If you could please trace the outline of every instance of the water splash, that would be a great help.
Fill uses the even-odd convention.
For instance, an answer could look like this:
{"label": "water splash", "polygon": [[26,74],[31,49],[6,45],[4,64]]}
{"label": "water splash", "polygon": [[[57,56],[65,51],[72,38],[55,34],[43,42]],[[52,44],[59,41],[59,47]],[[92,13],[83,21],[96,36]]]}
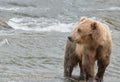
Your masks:
{"label": "water splash", "polygon": [[[8,23],[9,26],[13,27],[13,29],[18,30],[30,31],[45,32],[57,31],[60,32],[70,32],[73,27],[74,27],[75,23],[71,23],[67,24],[65,23],[61,23],[57,21],[52,19],[53,20],[47,19],[36,19],[30,18],[32,19],[28,18],[27,19],[25,18],[13,18],[9,20]],[[52,21],[54,22],[49,22]],[[44,21],[41,21],[42,20]]]}
{"label": "water splash", "polygon": [[2,46],[6,44],[9,45],[9,41],[7,39],[3,39],[0,43],[0,46]]}
{"label": "water splash", "polygon": [[0,7],[0,10],[12,11],[16,11],[20,9],[17,7],[10,7],[12,8],[4,7]]}

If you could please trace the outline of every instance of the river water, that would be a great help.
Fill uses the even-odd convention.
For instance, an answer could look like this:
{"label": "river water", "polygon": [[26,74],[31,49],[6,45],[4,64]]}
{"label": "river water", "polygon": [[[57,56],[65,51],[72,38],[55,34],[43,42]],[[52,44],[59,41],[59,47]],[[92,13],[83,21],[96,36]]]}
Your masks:
{"label": "river water", "polygon": [[[23,0],[0,0],[0,19],[6,21],[8,25],[12,27],[12,29],[10,29],[0,30],[0,82],[79,82],[75,79],[67,79],[63,77],[63,71],[64,53],[64,49],[66,42],[67,37],[74,26],[78,23],[81,16],[86,16],[90,18],[98,20],[107,24],[110,28],[112,33],[113,41],[113,50],[111,56],[111,62],[106,71],[104,79],[104,82],[120,82],[120,27],[120,0]],[[73,75],[75,76],[79,76],[79,71],[78,67],[74,69]]]}

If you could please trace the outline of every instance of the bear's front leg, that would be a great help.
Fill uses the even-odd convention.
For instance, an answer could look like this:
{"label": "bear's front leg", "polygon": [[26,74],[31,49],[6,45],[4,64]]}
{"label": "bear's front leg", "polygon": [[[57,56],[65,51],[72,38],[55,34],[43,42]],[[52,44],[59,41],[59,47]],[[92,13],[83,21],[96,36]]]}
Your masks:
{"label": "bear's front leg", "polygon": [[[105,59],[100,59],[100,60],[98,60],[97,64],[98,64],[98,71],[95,78],[97,82],[103,82],[104,71],[105,72],[106,68],[108,66],[109,63],[109,57],[108,58],[106,57]],[[106,59],[107,58],[107,59]]]}
{"label": "bear's front leg", "polygon": [[72,62],[68,60],[64,60],[64,76],[67,77],[71,77],[72,72],[74,67],[74,65],[70,64]]}
{"label": "bear's front leg", "polygon": [[80,73],[80,80],[84,80],[85,78],[85,74],[82,67],[82,61],[79,61]]}
{"label": "bear's front leg", "polygon": [[108,48],[109,52],[107,54],[106,51],[107,48],[103,49],[103,47],[100,47],[98,51],[97,57],[98,55],[97,60],[98,70],[95,78],[97,82],[103,82],[103,78],[106,68],[109,64],[110,60],[110,52],[109,54],[110,50]]}
{"label": "bear's front leg", "polygon": [[86,73],[86,81],[89,82],[94,82],[94,64],[93,63],[88,65],[87,64]]}
{"label": "bear's front leg", "polygon": [[85,76],[86,80],[86,82],[94,82],[94,71],[95,57],[96,53],[93,51],[89,51],[89,53],[85,53],[82,59],[82,65]]}
{"label": "bear's front leg", "polygon": [[94,82],[94,63],[93,65],[91,64],[88,65],[88,64],[84,65],[83,66],[83,74],[86,81],[87,82]]}
{"label": "bear's front leg", "polygon": [[79,61],[77,57],[71,54],[70,55],[66,54],[64,60],[64,76],[67,77],[71,77],[72,72],[74,67],[78,64],[78,60]]}

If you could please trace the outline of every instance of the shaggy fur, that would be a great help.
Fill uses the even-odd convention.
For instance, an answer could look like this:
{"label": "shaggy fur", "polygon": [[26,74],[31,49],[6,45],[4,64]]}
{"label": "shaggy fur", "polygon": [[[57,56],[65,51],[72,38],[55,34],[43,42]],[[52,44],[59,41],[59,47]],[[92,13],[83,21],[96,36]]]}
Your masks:
{"label": "shaggy fur", "polygon": [[[84,79],[89,82],[93,82],[95,79],[98,82],[102,82],[105,70],[108,65],[110,61],[110,56],[112,48],[112,40],[110,31],[107,25],[104,24],[95,20],[90,19],[86,17],[82,17],[81,20],[81,21],[73,30],[68,38],[65,51],[64,64],[64,75],[68,77],[70,77],[72,73],[74,67],[79,63],[80,71],[81,78]],[[98,69],[96,76],[94,78],[94,67],[95,61],[97,61]]]}

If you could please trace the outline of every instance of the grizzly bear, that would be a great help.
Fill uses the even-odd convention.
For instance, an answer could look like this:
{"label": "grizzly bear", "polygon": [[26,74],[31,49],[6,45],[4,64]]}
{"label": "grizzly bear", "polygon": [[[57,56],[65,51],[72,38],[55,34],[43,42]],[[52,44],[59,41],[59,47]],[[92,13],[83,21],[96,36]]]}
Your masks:
{"label": "grizzly bear", "polygon": [[[86,17],[82,17],[79,24],[75,27],[68,37],[68,38],[65,51],[64,62],[64,76],[69,77],[72,75],[73,68],[78,64],[79,64],[80,70],[80,78],[87,80],[85,81],[88,82],[92,82],[94,81],[99,82],[103,82],[103,78],[106,68],[110,62],[110,56],[112,48],[112,42],[111,33],[108,26],[100,22]],[[96,60],[97,62],[98,70],[96,75],[94,78],[94,65]]]}

